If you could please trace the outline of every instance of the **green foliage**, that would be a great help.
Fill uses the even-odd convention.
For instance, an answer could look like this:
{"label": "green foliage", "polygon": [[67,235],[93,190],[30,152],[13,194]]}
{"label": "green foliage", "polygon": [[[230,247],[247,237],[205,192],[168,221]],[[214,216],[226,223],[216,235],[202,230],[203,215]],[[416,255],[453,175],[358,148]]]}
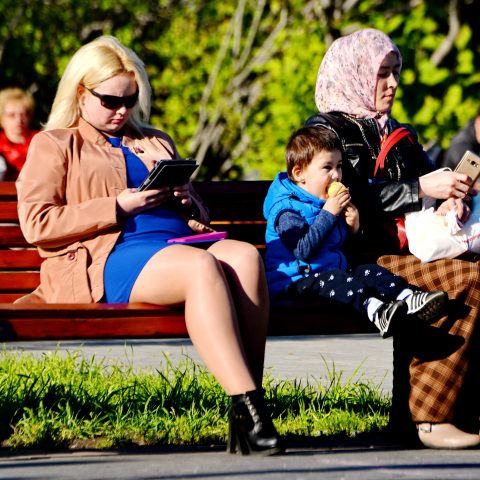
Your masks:
{"label": "green foliage", "polygon": [[[188,358],[175,367],[165,358],[166,367],[156,372],[134,372],[129,364],[99,362],[94,359],[87,359],[77,352],[64,355],[57,353],[36,357],[31,354],[11,353],[4,351],[0,357],[0,442],[4,448],[103,448],[136,445],[205,445],[226,443],[228,427],[227,416],[229,399],[210,374]],[[288,437],[316,437],[336,435],[345,438],[360,434],[367,435],[383,431],[388,421],[390,399],[381,395],[378,388],[368,383],[351,378],[344,382],[333,366],[326,379],[315,384],[280,381],[266,376],[264,387],[274,422],[280,433]]]}
{"label": "green foliage", "polygon": [[[0,87],[19,85],[33,92],[37,101],[37,123],[45,121],[61,74],[72,54],[83,44],[102,34],[114,35],[137,52],[147,66],[153,89],[152,124],[169,132],[175,139],[182,155],[196,156],[203,164],[200,176],[207,178],[272,178],[277,171],[284,168],[284,148],[290,134],[315,112],[314,88],[318,66],[327,47],[338,36],[366,26],[382,29],[399,45],[404,61],[402,83],[393,112],[399,120],[415,123],[423,143],[436,140],[445,148],[453,135],[478,110],[480,74],[480,34],[476,24],[475,2],[464,0],[456,2],[421,0],[416,2],[368,0],[345,2],[303,2],[299,0],[228,0],[221,2],[210,0],[143,0],[139,2],[124,0],[4,0],[0,5]],[[453,12],[458,18],[458,30]]]}

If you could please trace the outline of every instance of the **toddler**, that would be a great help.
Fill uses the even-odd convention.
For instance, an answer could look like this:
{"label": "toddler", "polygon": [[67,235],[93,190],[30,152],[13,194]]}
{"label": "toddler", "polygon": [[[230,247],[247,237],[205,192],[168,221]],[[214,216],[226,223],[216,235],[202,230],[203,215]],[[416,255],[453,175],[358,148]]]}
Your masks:
{"label": "toddler", "polygon": [[351,306],[363,313],[374,323],[383,338],[393,335],[404,317],[414,317],[429,323],[443,313],[448,297],[444,291],[424,292],[410,285],[401,277],[376,264],[366,264],[350,269],[342,249],[347,235],[359,233],[360,223],[358,210],[351,201],[349,190],[340,184],[342,177],[342,147],[335,133],[324,127],[303,127],[292,135],[286,149],[287,172],[280,172],[272,183],[264,203],[264,215],[267,220],[265,261],[271,298],[289,297],[295,299],[322,297]]}

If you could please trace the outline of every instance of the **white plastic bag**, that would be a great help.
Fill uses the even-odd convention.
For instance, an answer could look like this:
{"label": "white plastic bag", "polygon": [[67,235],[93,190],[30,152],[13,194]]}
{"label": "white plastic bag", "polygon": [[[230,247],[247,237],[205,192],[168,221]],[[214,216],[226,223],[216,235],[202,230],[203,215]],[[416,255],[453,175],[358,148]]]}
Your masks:
{"label": "white plastic bag", "polygon": [[480,199],[473,197],[471,214],[467,222],[458,229],[457,233],[451,233],[452,229],[447,225],[444,217],[436,213],[433,207],[428,205],[432,203],[431,198],[424,202],[424,208],[420,211],[406,214],[405,219],[405,226],[410,252],[422,261],[427,262],[444,258],[454,258],[468,251],[476,253],[480,253]]}
{"label": "white plastic bag", "polygon": [[421,260],[427,262],[443,258],[454,258],[467,251],[467,245],[458,239],[458,234],[452,235],[445,224],[443,216],[437,215],[433,207],[416,212],[408,213],[405,217],[405,226],[409,249],[411,253]]}

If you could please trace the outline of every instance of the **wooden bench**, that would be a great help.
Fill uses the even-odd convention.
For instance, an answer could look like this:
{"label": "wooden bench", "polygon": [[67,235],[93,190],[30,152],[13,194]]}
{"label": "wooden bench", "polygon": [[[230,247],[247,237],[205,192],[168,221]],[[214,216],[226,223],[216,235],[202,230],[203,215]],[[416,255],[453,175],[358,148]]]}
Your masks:
{"label": "wooden bench", "polygon": [[[25,241],[18,224],[15,184],[8,182],[0,182],[0,340],[80,339],[95,338],[146,338],[183,337],[187,335],[182,309],[135,303],[125,304],[41,304],[12,303],[18,298],[34,289],[39,283],[39,270],[41,259],[34,248]],[[263,201],[269,186],[270,181],[241,181],[237,182],[196,182],[195,187],[210,210],[213,227],[219,230],[227,230],[230,238],[242,240],[252,243],[263,253],[265,223],[262,212]],[[272,305],[269,330],[269,335],[290,335],[360,333],[375,331],[367,320],[358,317],[352,310],[325,302],[297,305],[289,301]]]}

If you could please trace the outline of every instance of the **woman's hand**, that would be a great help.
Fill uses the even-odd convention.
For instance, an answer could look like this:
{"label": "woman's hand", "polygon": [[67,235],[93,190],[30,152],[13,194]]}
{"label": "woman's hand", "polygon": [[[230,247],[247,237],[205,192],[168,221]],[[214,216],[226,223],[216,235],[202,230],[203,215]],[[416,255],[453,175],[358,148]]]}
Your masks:
{"label": "woman's hand", "polygon": [[141,192],[131,188],[123,190],[117,197],[117,214],[124,216],[134,215],[142,211],[153,208],[169,200],[172,196],[172,190],[168,187],[163,187],[159,189],[146,190]]}
{"label": "woman's hand", "polygon": [[162,159],[168,159],[171,155],[167,153],[165,149],[161,143],[155,138],[150,139],[144,138],[135,140],[133,148],[133,152],[140,158],[148,165],[152,168],[156,162]]}
{"label": "woman's hand", "polygon": [[337,190],[335,193],[329,196],[323,208],[323,209],[328,211],[334,215],[337,216],[346,208],[349,203],[351,198],[348,189],[341,191]]}
{"label": "woman's hand", "polygon": [[454,198],[463,199],[468,194],[471,187],[471,180],[467,175],[446,170],[439,170],[423,176],[419,178],[420,189],[419,194],[420,198],[427,196],[437,199],[443,199]]}
{"label": "woman's hand", "polygon": [[190,184],[186,183],[188,184],[173,187],[173,195],[182,205],[183,206],[189,208],[192,204],[192,199],[190,193]]}
{"label": "woman's hand", "polygon": [[350,201],[344,210],[345,220],[350,229],[354,234],[358,232],[360,228],[360,221],[359,212],[357,208]]}

